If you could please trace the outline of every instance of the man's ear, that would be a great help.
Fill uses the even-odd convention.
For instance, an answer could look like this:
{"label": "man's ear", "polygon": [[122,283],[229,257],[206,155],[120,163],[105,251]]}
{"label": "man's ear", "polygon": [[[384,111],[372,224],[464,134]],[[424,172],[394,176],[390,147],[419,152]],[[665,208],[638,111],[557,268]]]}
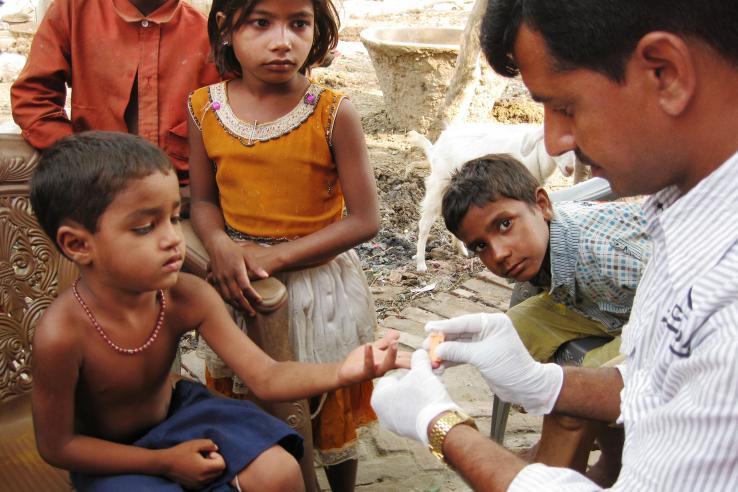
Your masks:
{"label": "man's ear", "polygon": [[553,217],[553,210],[552,203],[546,191],[543,187],[538,187],[535,192],[536,206],[542,213],[545,220],[550,221]]}
{"label": "man's ear", "polygon": [[92,241],[92,234],[86,228],[75,222],[67,221],[58,228],[56,236],[56,241],[64,255],[78,265],[88,265],[92,260],[92,252],[93,248]]}
{"label": "man's ear", "polygon": [[633,54],[633,60],[646,72],[648,81],[658,93],[658,103],[662,110],[671,116],[676,116],[684,112],[696,92],[696,69],[693,57],[688,45],[683,38],[668,32],[655,31],[647,34],[641,38]]}

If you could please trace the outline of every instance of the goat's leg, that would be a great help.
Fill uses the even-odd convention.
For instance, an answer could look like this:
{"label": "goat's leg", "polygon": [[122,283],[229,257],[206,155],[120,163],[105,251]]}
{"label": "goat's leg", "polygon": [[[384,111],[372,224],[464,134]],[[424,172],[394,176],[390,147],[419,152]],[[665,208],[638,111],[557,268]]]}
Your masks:
{"label": "goat's leg", "polygon": [[460,240],[454,235],[450,233],[451,237],[452,244],[454,245],[456,250],[462,255],[467,257],[469,256],[468,251],[466,247],[462,241]]}
{"label": "goat's leg", "polygon": [[432,226],[436,219],[440,214],[439,207],[426,207],[426,201],[424,200],[421,213],[421,217],[418,224],[418,235],[416,253],[416,270],[422,272],[427,271],[427,266],[425,260],[425,250],[428,237]]}
{"label": "goat's leg", "polygon": [[573,180],[573,184],[577,184],[584,181],[588,180],[591,176],[591,171],[588,166],[584,164],[577,159],[575,162],[574,167]]}

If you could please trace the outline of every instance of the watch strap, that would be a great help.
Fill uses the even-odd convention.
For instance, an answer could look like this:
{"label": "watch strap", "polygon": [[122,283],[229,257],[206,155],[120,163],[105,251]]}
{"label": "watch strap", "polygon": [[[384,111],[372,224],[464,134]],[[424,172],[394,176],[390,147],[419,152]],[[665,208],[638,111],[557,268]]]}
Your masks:
{"label": "watch strap", "polygon": [[444,412],[439,418],[437,418],[429,430],[429,449],[434,456],[446,464],[445,457],[443,453],[443,444],[448,433],[452,428],[458,425],[467,425],[477,429],[475,422],[470,416],[458,410]]}

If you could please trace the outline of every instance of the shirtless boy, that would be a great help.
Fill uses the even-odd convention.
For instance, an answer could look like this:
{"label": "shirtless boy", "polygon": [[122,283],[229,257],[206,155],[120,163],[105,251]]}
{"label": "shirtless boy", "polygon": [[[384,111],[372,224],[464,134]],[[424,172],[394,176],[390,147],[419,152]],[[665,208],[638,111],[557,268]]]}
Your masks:
{"label": "shirtless boy", "polygon": [[63,254],[78,265],[82,277],[50,306],[38,324],[34,338],[34,372],[33,413],[39,452],[48,463],[72,471],[72,480],[77,490],[180,490],[180,486],[213,490],[301,490],[304,484],[295,458],[303,450],[300,436],[250,403],[212,396],[200,385],[184,380],[174,381],[169,373],[181,335],[195,329],[261,400],[294,400],[381,375],[396,365],[396,333],[353,351],[341,364],[311,364],[273,361],[235,326],[217,292],[202,279],[180,272],[186,250],[179,224],[180,201],[177,176],[165,154],[142,138],[122,133],[89,132],[66,137],[44,153],[32,182],[31,202],[42,226]]}

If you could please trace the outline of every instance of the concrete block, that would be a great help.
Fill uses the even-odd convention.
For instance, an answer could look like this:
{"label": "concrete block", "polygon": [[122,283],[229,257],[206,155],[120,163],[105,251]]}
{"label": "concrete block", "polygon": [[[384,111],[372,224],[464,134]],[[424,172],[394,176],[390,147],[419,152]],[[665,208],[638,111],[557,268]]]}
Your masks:
{"label": "concrete block", "polygon": [[419,306],[438,315],[450,318],[466,314],[484,312],[492,313],[501,311],[496,308],[457,297],[447,293],[441,293],[434,296],[426,298],[416,304]]}
{"label": "concrete block", "polygon": [[476,278],[492,283],[496,284],[504,288],[506,288],[512,291],[514,283],[509,283],[507,279],[498,276],[494,274],[487,270],[485,270],[476,275]]}
{"label": "concrete block", "polygon": [[424,324],[415,320],[403,318],[395,316],[389,316],[380,322],[380,327],[397,330],[401,332],[413,334],[419,336],[425,336]]}
{"label": "concrete block", "polygon": [[415,321],[423,325],[428,322],[437,320],[441,319],[445,319],[444,317],[427,310],[420,308],[416,306],[412,306],[404,309],[399,313],[401,317]]}
{"label": "concrete block", "polygon": [[476,300],[504,311],[508,308],[512,290],[501,286],[497,284],[484,281],[477,278],[472,278],[462,284],[464,288],[474,292],[477,294]]}

